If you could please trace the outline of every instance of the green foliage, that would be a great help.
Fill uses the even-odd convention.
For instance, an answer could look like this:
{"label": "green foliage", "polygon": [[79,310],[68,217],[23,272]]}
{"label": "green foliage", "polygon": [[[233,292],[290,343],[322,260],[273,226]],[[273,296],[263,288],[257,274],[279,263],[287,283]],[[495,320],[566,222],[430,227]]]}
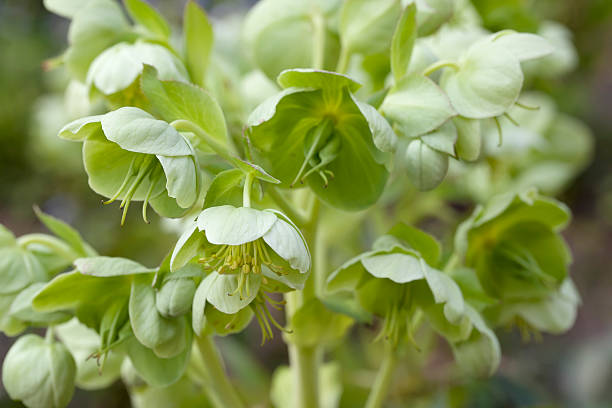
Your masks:
{"label": "green foliage", "polygon": [[[195,1],[187,2],[176,41],[169,22],[146,1],[44,0],[45,8],[70,20],[67,51],[47,65],[65,65],[73,86],[100,109],[84,112],[58,131],[61,139],[82,143],[82,157],[90,188],[111,202],[121,199],[122,225],[131,201],[141,201],[146,223],[148,204],[163,218],[177,218],[178,242],[158,266],[149,267],[128,258],[101,256],[74,228],[35,208],[38,217],[54,236],[37,233],[17,237],[0,225],[0,331],[13,336],[31,327],[47,327],[46,340],[30,333],[18,339],[5,358],[2,379],[9,396],[31,407],[63,407],[69,403],[75,386],[91,390],[107,387],[121,375],[136,406],[193,406],[239,407],[269,404],[267,392],[244,392],[244,379],[237,373],[242,393],[236,393],[211,338],[245,332],[252,321],[260,325],[262,344],[282,330],[293,368],[280,367],[274,372],[269,400],[277,406],[318,407],[361,406],[365,403],[354,382],[372,384],[366,407],[379,408],[393,383],[395,364],[413,368],[426,360],[438,335],[448,342],[462,377],[493,375],[501,362],[501,348],[493,328],[516,325],[526,338],[534,332],[562,333],[572,326],[581,299],[567,271],[572,257],[560,232],[569,221],[570,212],[562,203],[536,192],[557,193],[588,163],[592,150],[590,132],[578,121],[558,112],[550,97],[527,89],[539,80],[567,72],[575,62],[575,53],[565,31],[553,23],[529,25],[529,32],[518,32],[503,24],[488,33],[470,1],[434,0],[262,0],[249,11],[238,29],[223,18],[211,20]],[[460,211],[448,211],[457,198],[477,205],[471,216],[457,227],[453,249],[417,227],[425,217],[439,219],[444,227],[459,223]],[[355,324],[380,322],[375,342],[347,343],[348,333],[364,334]],[[359,367],[382,342],[385,354],[375,380]],[[530,23],[511,0],[503,5],[514,18]],[[403,351],[412,346],[422,350],[422,358],[405,357]],[[331,359],[349,353],[350,359],[321,364],[324,350]],[[474,1],[487,22],[494,17],[481,1]],[[159,226],[150,225],[148,239],[155,240]],[[273,309],[286,312],[285,327]],[[237,351],[228,360],[241,360]]]}

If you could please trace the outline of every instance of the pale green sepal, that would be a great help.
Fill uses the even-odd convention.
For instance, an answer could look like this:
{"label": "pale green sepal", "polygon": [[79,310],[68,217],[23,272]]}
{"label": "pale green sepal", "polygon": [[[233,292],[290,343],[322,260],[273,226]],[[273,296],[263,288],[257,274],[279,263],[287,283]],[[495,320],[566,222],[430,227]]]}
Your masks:
{"label": "pale green sepal", "polygon": [[12,399],[22,401],[28,408],[65,408],[73,397],[76,372],[76,367],[73,357],[64,345],[58,342],[48,342],[41,337],[34,334],[28,334],[18,339],[8,352],[4,360],[2,368],[2,380],[7,393]]}
{"label": "pale green sepal", "polygon": [[362,85],[346,75],[330,71],[318,70],[307,68],[296,68],[282,71],[277,78],[278,83],[283,89],[292,88],[335,90],[339,91],[347,87],[351,93],[357,91]]}
{"label": "pale green sepal", "polygon": [[292,268],[304,273],[309,271],[311,263],[310,254],[300,233],[295,228],[282,219],[278,219],[267,232],[262,237],[266,244],[282,258],[289,263]]}
{"label": "pale green sepal", "polygon": [[152,273],[156,272],[156,268],[147,268],[137,262],[123,258],[115,257],[97,256],[99,257],[80,258],[74,261],[75,267],[83,274],[98,277],[108,277],[128,275]]}
{"label": "pale green sepal", "polygon": [[208,208],[202,211],[198,217],[197,224],[200,231],[204,231],[207,239],[211,244],[220,245],[238,245],[253,241],[265,235],[272,227],[277,220],[277,216],[269,212],[261,211],[245,207],[236,207],[226,205],[222,206]]}

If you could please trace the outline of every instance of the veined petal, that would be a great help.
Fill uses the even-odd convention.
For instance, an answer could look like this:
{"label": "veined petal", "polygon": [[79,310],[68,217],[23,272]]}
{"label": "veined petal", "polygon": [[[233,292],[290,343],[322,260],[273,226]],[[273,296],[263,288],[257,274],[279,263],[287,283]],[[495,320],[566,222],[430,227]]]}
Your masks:
{"label": "veined petal", "polygon": [[197,253],[197,251],[203,238],[197,230],[197,224],[194,222],[180,237],[176,244],[171,257],[170,265],[172,272],[180,268],[189,262]]}
{"label": "veined petal", "polygon": [[227,314],[234,314],[250,304],[254,300],[258,293],[262,280],[260,274],[248,274],[245,279],[249,280],[248,286],[249,290],[247,294],[245,289],[242,291],[247,295],[241,298],[240,294],[236,292],[238,285],[239,275],[235,274],[219,274],[216,272],[212,272],[211,275],[216,277],[209,279],[214,280],[211,284],[207,297],[207,301],[220,311]]}
{"label": "veined petal", "polygon": [[282,258],[287,261],[292,268],[298,270],[302,273],[306,273],[310,270],[311,261],[310,254],[300,234],[295,228],[282,219],[278,219],[265,234],[262,239]]}
{"label": "veined petal", "polygon": [[265,235],[272,227],[277,220],[277,216],[272,213],[245,207],[238,208],[228,205],[207,208],[201,212],[197,220],[197,225],[200,231],[204,231],[209,242],[216,245],[238,245],[253,241]]}
{"label": "veined petal", "polygon": [[425,276],[421,266],[420,258],[406,254],[400,253],[393,253],[389,254],[384,254],[368,257],[364,257],[361,261],[366,270],[372,275],[378,278],[386,278],[398,283],[407,283],[416,280],[423,279]]}

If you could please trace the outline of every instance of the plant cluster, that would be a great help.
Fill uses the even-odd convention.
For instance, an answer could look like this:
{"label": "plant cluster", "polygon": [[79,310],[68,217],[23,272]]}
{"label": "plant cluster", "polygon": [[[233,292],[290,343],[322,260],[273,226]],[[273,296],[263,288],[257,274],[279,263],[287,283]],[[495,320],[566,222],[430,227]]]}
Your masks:
{"label": "plant cluster", "polygon": [[[419,349],[425,361],[437,336],[447,340],[461,376],[491,375],[498,369],[502,355],[495,328],[516,326],[526,339],[543,333],[562,333],[573,325],[580,298],[567,272],[572,257],[561,233],[571,217],[566,205],[548,196],[559,192],[589,161],[590,133],[575,119],[559,113],[547,95],[524,90],[533,78],[557,75],[572,68],[571,44],[560,27],[549,22],[540,34],[511,31],[487,32],[468,0],[261,0],[248,12],[241,27],[243,48],[222,37],[215,46],[213,27],[223,27],[223,19],[212,23],[196,2],[187,2],[181,32],[175,32],[161,14],[141,0],[59,0],[44,0],[48,10],[71,20],[66,53],[47,62],[47,67],[64,67],[82,99],[102,101],[104,108],[64,125],[58,137],[82,144],[82,159],[91,189],[122,210],[120,221],[140,202],[143,221],[149,223],[148,206],[162,218],[181,219],[181,235],[159,265],[146,266],[129,259],[99,255],[73,228],[36,208],[36,214],[53,235],[36,233],[17,237],[0,226],[0,330],[13,337],[31,328],[46,327],[45,339],[30,332],[17,339],[3,362],[2,380],[10,397],[34,408],[67,406],[75,388],[102,389],[122,377],[136,407],[209,405],[236,408],[259,403],[229,380],[213,338],[242,332],[253,321],[260,327],[262,344],[280,335],[287,344],[291,368],[279,367],[274,375],[270,399],[276,407],[338,407],[344,397],[341,364],[334,362],[332,350],[342,346],[354,327],[373,327],[375,331],[354,330],[382,352],[377,375],[368,383],[369,395],[354,404],[375,408],[384,405],[395,372],[408,350]],[[456,233],[445,245],[414,225],[428,216],[443,220]],[[460,215],[447,204],[454,199],[477,204],[469,217],[459,224]]]}

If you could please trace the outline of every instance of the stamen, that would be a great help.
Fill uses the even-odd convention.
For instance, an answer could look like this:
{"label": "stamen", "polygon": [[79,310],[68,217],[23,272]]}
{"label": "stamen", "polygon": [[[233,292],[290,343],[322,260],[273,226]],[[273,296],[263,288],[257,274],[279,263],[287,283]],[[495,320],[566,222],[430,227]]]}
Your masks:
{"label": "stamen", "polygon": [[[314,132],[312,144],[310,146],[303,162],[296,176],[290,186],[291,188],[295,185],[297,181],[302,179],[302,175],[310,161],[315,155],[319,147],[319,143],[330,134],[333,128],[333,124],[330,119],[326,119],[320,123],[311,131]],[[306,137],[310,136],[310,134]]]}
{"label": "stamen", "polygon": [[121,222],[122,227],[125,221],[126,215],[132,198],[134,194],[146,176],[152,169],[155,163],[152,155],[149,155],[144,158],[143,162],[140,166],[137,177],[132,184],[129,189],[121,203],[120,208],[123,208],[123,212]]}
{"label": "stamen", "polygon": [[108,200],[107,201],[103,201],[103,204],[106,205],[110,204],[116,200],[127,186],[129,181],[134,174],[136,173],[134,170],[134,166],[136,159],[139,156],[134,156],[130,164],[129,168],[123,181],[121,185],[114,195]]}
{"label": "stamen", "polygon": [[494,117],[493,119],[496,125],[498,133],[498,147],[501,147],[503,142],[503,134],[502,130],[501,125],[497,117]]}
{"label": "stamen", "polygon": [[161,175],[155,168],[151,174],[150,181],[150,185],[142,205],[142,213],[145,223],[149,224],[149,222],[147,218],[147,209],[151,194],[152,194],[154,188]]}

